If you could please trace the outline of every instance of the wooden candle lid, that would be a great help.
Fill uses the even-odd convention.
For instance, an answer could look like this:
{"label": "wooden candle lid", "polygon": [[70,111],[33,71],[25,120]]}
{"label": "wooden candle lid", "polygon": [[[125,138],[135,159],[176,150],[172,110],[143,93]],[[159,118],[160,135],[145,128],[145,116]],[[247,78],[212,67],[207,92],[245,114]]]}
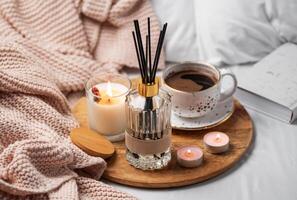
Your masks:
{"label": "wooden candle lid", "polygon": [[81,149],[88,154],[92,156],[102,157],[104,159],[108,158],[114,154],[115,150],[115,149],[112,143],[104,137],[88,128],[84,127],[79,127],[81,128],[76,128],[71,131],[70,136],[73,143]]}

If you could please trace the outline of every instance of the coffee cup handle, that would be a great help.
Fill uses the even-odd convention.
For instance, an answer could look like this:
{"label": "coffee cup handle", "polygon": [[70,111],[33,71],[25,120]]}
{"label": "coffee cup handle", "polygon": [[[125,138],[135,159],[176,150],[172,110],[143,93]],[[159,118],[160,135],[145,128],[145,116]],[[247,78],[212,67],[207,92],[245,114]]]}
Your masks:
{"label": "coffee cup handle", "polygon": [[233,82],[232,86],[227,89],[223,92],[221,90],[220,95],[220,101],[224,101],[230,97],[235,93],[237,86],[237,81],[236,77],[233,73],[229,72],[222,72],[222,83],[223,85],[223,81],[225,77],[230,76],[232,78]]}

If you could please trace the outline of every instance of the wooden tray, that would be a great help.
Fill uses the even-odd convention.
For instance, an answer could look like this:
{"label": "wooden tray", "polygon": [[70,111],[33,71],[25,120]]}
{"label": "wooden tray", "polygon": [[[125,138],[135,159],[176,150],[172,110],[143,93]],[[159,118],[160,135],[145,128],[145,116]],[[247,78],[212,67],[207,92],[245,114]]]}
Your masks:
{"label": "wooden tray", "polygon": [[[165,169],[152,171],[143,171],[130,166],[126,160],[125,155],[125,146],[124,142],[113,143],[116,149],[116,154],[107,160],[108,166],[103,176],[105,179],[122,184],[136,187],[151,188],[168,188],[188,185],[204,181],[219,175],[234,166],[246,152],[252,143],[253,137],[253,128],[252,121],[244,107],[235,99],[235,109],[233,115],[224,123],[216,127],[207,130],[195,131],[185,131],[173,130],[172,139],[173,144],[172,159],[169,165]],[[175,153],[177,148],[187,145],[196,145],[202,148],[204,152],[204,162],[200,167],[191,169],[184,168],[179,166],[176,161],[176,157]],[[204,134],[211,131],[221,131],[226,133],[229,135],[231,143],[230,150],[224,154],[218,155],[214,155],[206,152],[202,140]],[[73,113],[80,123],[81,126],[88,126],[86,108],[86,100],[84,96],[73,109]]]}

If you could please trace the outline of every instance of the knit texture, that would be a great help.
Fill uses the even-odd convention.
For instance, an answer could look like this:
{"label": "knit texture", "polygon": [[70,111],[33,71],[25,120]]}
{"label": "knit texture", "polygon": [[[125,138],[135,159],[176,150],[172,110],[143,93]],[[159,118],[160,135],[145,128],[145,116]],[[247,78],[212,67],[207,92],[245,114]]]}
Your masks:
{"label": "knit texture", "polygon": [[[85,199],[134,199],[134,197],[118,191],[98,181],[106,166],[105,161],[101,158],[89,156],[72,144],[69,136],[70,130],[79,125],[71,114],[65,94],[72,92],[83,90],[85,82],[92,74],[103,71],[115,72],[123,66],[137,67],[137,62],[131,33],[132,27],[132,20],[138,18],[143,26],[148,16],[152,18],[152,35],[155,39],[159,33],[159,26],[148,1],[140,0],[41,0],[1,0],[0,5],[0,199],[51,199],[55,200],[64,199],[70,200]],[[153,40],[153,48],[157,41]],[[160,63],[164,64],[162,56]]]}

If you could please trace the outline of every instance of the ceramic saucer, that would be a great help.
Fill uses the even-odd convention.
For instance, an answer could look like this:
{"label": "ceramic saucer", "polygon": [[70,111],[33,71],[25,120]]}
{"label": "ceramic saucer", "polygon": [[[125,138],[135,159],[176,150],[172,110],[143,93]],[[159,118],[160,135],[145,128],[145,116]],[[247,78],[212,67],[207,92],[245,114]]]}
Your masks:
{"label": "ceramic saucer", "polygon": [[219,102],[212,112],[202,117],[196,118],[188,118],[180,117],[172,113],[171,118],[171,122],[172,128],[182,130],[199,130],[211,128],[216,126],[222,123],[228,119],[232,114],[234,110],[234,102],[232,97],[222,102]]}

